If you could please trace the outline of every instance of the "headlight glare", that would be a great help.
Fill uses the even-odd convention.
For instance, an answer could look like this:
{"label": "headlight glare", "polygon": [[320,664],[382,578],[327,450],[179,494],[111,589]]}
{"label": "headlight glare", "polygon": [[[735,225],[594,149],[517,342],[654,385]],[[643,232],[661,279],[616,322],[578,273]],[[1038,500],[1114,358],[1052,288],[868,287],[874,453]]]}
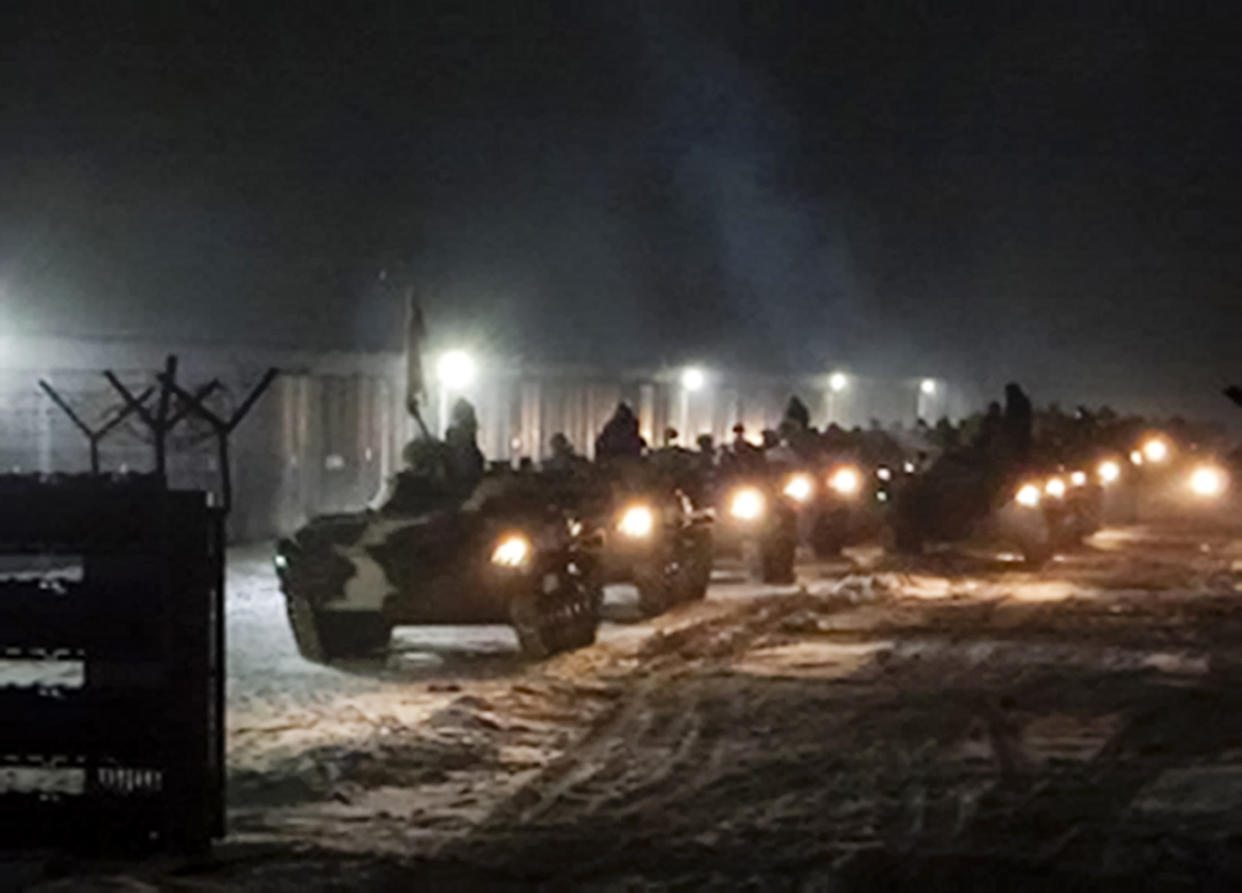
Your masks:
{"label": "headlight glare", "polygon": [[813,494],[814,487],[813,480],[809,474],[800,473],[789,476],[783,491],[786,496],[800,503],[805,503],[809,501]]}
{"label": "headlight glare", "polygon": [[655,518],[651,508],[645,505],[634,505],[629,507],[623,512],[617,525],[620,533],[627,537],[635,539],[642,539],[650,536],[655,526]]}
{"label": "headlight glare", "polygon": [[1049,496],[1055,498],[1061,498],[1065,496],[1066,490],[1066,485],[1064,480],[1059,477],[1051,477],[1045,484],[1044,492]]}
{"label": "headlight glare", "polygon": [[518,568],[524,565],[529,559],[531,551],[531,544],[528,538],[520,534],[510,534],[500,540],[492,555],[492,563],[506,568]]}
{"label": "headlight glare", "polygon": [[1015,497],[1017,503],[1023,507],[1034,508],[1039,505],[1041,497],[1041,491],[1039,487],[1032,483],[1027,483],[1018,490]]}
{"label": "headlight glare", "polygon": [[1169,448],[1167,442],[1159,438],[1152,438],[1145,443],[1142,448],[1143,455],[1146,460],[1153,463],[1159,463],[1164,461],[1168,458],[1169,452]]}
{"label": "headlight glare", "polygon": [[761,517],[765,510],[765,500],[763,495],[758,489],[751,487],[745,487],[734,492],[729,502],[729,512],[732,517],[744,521],[754,521]]}
{"label": "headlight glare", "polygon": [[1104,460],[1099,465],[1097,471],[1098,476],[1101,482],[1106,485],[1114,483],[1121,477],[1121,466],[1116,460]]}
{"label": "headlight glare", "polygon": [[844,466],[835,470],[830,477],[828,482],[830,487],[839,494],[848,496],[857,493],[860,487],[861,479],[858,470],[852,466]]}
{"label": "headlight glare", "polygon": [[1190,477],[1189,484],[1193,493],[1198,496],[1208,498],[1217,497],[1226,487],[1226,478],[1223,472],[1218,468],[1206,465],[1195,468]]}

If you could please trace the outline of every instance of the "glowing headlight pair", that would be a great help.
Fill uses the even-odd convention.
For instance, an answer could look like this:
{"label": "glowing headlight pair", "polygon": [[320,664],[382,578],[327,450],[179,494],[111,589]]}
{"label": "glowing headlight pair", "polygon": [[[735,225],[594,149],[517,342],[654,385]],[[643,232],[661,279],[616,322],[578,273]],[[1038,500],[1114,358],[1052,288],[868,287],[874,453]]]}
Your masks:
{"label": "glowing headlight pair", "polygon": [[501,539],[493,552],[491,559],[493,564],[507,568],[519,568],[525,565],[529,560],[532,550],[531,542],[527,537],[521,534],[510,534]]}
{"label": "glowing headlight pair", "polygon": [[1146,463],[1158,464],[1166,461],[1171,453],[1167,442],[1159,438],[1153,438],[1143,443],[1140,448],[1131,451],[1129,457],[1132,464],[1136,466],[1140,466]]}
{"label": "glowing headlight pair", "polygon": [[1038,506],[1045,495],[1056,500],[1065,497],[1067,489],[1065,481],[1059,477],[1052,477],[1041,485],[1036,482],[1027,482],[1020,487],[1015,495],[1015,500],[1021,507],[1034,508]]}

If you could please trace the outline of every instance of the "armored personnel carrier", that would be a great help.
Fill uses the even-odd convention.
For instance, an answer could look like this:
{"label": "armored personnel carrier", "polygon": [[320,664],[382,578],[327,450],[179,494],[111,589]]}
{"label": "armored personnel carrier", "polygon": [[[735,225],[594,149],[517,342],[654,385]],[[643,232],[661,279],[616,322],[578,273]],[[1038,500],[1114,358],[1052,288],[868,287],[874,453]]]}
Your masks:
{"label": "armored personnel carrier", "polygon": [[919,553],[927,542],[956,542],[977,538],[1003,542],[1018,549],[1028,564],[1038,566],[1047,561],[1058,547],[1069,545],[1072,535],[1068,522],[1072,516],[1064,510],[1063,489],[1045,495],[1043,487],[1022,482],[1020,477],[993,478],[985,468],[965,457],[956,455],[944,458],[923,475],[910,476],[898,490],[895,509],[891,517],[894,543],[899,552]]}
{"label": "armored personnel carrier", "polygon": [[490,472],[463,503],[429,480],[404,471],[393,496],[380,509],[318,518],[278,545],[275,561],[297,646],[305,658],[318,662],[364,657],[384,649],[395,625],[509,623],[516,631],[523,653],[536,660],[594,642],[602,597],[598,542],[533,474]]}
{"label": "armored personnel carrier", "polygon": [[716,551],[723,556],[741,557],[751,578],[767,583],[786,584],[795,581],[795,564],[798,541],[798,512],[808,493],[809,476],[801,473],[787,473],[775,467],[760,467],[722,475],[715,485],[716,523]]}
{"label": "armored personnel carrier", "polygon": [[632,583],[637,591],[639,612],[650,618],[681,604],[705,597],[712,569],[712,526],[710,514],[696,506],[683,483],[659,457],[584,463],[575,473],[551,475],[550,486],[558,488],[558,502],[572,506],[588,533],[593,533],[600,546],[601,578],[607,583]]}
{"label": "armored personnel carrier", "polygon": [[712,568],[712,531],[709,517],[696,509],[685,494],[656,487],[644,488],[615,483],[610,488],[608,508],[600,514],[604,547],[603,556],[604,578],[610,582],[632,582],[637,591],[640,611],[646,616],[657,616],[678,604],[702,599],[706,595]]}

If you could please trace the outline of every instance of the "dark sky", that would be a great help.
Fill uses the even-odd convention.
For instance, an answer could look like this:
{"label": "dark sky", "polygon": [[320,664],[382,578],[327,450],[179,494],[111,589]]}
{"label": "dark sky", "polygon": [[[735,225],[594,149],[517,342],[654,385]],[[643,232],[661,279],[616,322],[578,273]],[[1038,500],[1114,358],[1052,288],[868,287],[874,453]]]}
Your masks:
{"label": "dark sky", "polygon": [[1039,397],[1201,395],[1223,378],[1242,377],[1242,202],[1239,33],[1225,4],[982,4],[970,14],[944,12],[949,4],[474,2],[382,4],[73,3],[5,4],[0,80],[0,316],[10,328],[359,346],[391,344],[397,312],[377,274],[396,269],[424,290],[436,333],[543,360],[742,362],[780,369],[843,364],[862,371],[1028,381]]}

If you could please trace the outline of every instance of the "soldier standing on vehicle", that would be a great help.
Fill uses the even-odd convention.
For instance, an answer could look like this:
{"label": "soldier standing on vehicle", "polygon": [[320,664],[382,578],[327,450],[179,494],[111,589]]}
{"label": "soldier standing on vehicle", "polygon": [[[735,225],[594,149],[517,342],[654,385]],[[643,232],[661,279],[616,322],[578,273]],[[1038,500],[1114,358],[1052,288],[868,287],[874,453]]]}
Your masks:
{"label": "soldier standing on vehicle", "polygon": [[696,443],[698,450],[698,454],[699,464],[702,469],[709,472],[714,468],[716,460],[716,450],[713,436],[707,433],[703,433],[697,438]]}
{"label": "soldier standing on vehicle", "polygon": [[731,447],[721,459],[728,460],[721,463],[738,470],[751,470],[764,464],[764,452],[746,439],[746,432],[744,424],[738,423],[732,429],[734,437]]}
{"label": "soldier standing on vehicle", "polygon": [[639,421],[627,403],[621,402],[617,407],[613,415],[605,425],[596,441],[595,450],[597,459],[628,458],[641,458],[647,446],[639,431]]}
{"label": "soldier standing on vehicle", "polygon": [[797,396],[792,396],[779,427],[780,438],[784,446],[788,447],[799,461],[812,461],[817,458],[820,451],[820,438],[818,432],[811,428],[809,411],[806,406]]}
{"label": "soldier standing on vehicle", "polygon": [[577,454],[567,436],[561,432],[557,432],[552,437],[550,441],[551,456],[542,464],[545,470],[555,473],[573,473],[589,464],[585,458]]}
{"label": "soldier standing on vehicle", "polygon": [[473,406],[466,399],[459,399],[454,405],[451,412],[450,423],[445,433],[446,457],[449,481],[454,488],[464,492],[471,491],[482,477],[485,465],[485,459],[477,444],[478,422]]}

